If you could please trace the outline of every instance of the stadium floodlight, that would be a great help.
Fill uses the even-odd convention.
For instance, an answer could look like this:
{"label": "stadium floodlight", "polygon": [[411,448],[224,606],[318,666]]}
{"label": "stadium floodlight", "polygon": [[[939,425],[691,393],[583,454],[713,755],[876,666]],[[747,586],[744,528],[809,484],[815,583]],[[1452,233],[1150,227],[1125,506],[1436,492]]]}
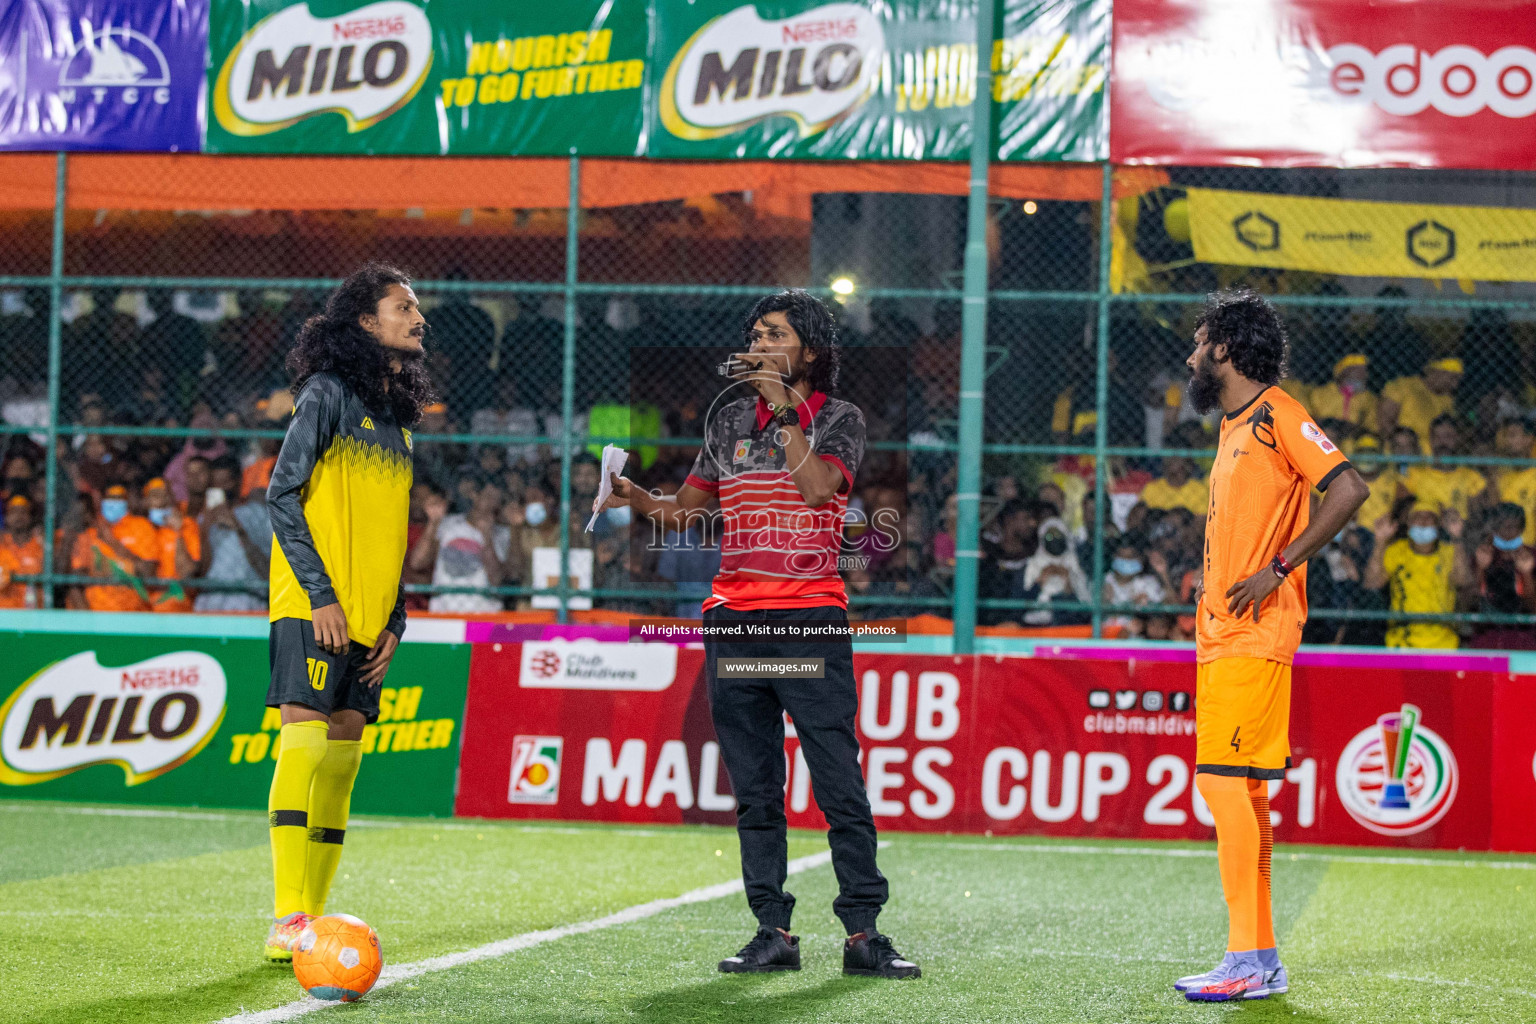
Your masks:
{"label": "stadium floodlight", "polygon": [[830,287],[833,293],[841,297],[846,297],[852,295],[856,287],[854,280],[848,276],[844,275],[831,280]]}
{"label": "stadium floodlight", "polygon": [[1022,210],[1027,215],[1034,215],[1038,210],[1038,204],[1033,200],[1028,200],[1023,203]]}

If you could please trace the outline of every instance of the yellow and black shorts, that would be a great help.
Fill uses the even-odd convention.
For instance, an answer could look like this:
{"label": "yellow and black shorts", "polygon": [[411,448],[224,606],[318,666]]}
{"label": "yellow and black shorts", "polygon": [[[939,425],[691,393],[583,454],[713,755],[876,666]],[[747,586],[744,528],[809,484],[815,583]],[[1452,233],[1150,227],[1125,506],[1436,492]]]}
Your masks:
{"label": "yellow and black shorts", "polygon": [[271,708],[290,703],[305,706],[328,716],[344,709],[359,711],[368,723],[374,723],[380,715],[379,686],[369,687],[359,677],[364,670],[371,647],[349,640],[349,650],[343,654],[332,654],[317,647],[312,620],[284,617],[271,622],[269,654],[271,677],[266,704]]}
{"label": "yellow and black shorts", "polygon": [[1291,762],[1288,730],[1291,690],[1291,666],[1260,658],[1224,658],[1198,665],[1196,701],[1196,772],[1267,780],[1282,779]]}

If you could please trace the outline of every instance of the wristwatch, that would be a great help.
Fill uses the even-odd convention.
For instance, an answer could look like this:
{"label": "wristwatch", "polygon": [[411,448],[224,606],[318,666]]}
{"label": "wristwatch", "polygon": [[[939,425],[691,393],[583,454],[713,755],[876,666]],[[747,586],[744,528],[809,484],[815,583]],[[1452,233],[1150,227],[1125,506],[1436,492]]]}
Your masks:
{"label": "wristwatch", "polygon": [[797,408],[791,404],[776,408],[773,420],[785,426],[803,427],[802,420]]}

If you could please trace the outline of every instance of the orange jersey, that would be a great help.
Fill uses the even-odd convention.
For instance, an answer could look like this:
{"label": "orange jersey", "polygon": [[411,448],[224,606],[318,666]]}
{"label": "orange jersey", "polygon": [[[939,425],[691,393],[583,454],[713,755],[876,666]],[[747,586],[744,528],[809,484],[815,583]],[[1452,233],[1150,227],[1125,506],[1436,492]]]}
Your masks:
{"label": "orange jersey", "polygon": [[[76,573],[136,580],[136,567],[118,556],[108,544],[100,538],[93,527],[77,536],[70,565]],[[141,588],[128,583],[115,585],[92,585],[84,587],[84,599],[91,610],[114,611],[147,611],[149,607]],[[147,518],[129,515],[111,527],[113,534],[126,550],[139,559],[154,560],[160,556],[160,545],[156,529]]]}
{"label": "orange jersey", "polygon": [[1303,405],[1277,387],[1270,387],[1241,409],[1222,417],[1218,455],[1210,472],[1210,502],[1206,524],[1204,594],[1197,616],[1197,659],[1201,664],[1223,658],[1258,658],[1290,665],[1307,616],[1305,565],[1297,568],[1262,604],[1259,623],[1254,622],[1251,608],[1240,618],[1229,614],[1226,593],[1231,586],[1263,569],[1308,526],[1311,491],[1314,485],[1324,490],[1350,463],[1310,418]]}
{"label": "orange jersey", "polygon": [[[157,535],[160,546],[157,572],[160,577],[169,579],[178,577],[175,556],[178,538],[183,539],[189,556],[194,560],[199,559],[201,549],[199,528],[195,519],[186,516],[183,520],[180,533],[169,527],[157,527]],[[151,592],[151,602],[155,612],[189,612],[193,610],[192,601],[183,587]]]}
{"label": "orange jersey", "polygon": [[[0,565],[11,575],[41,573],[43,564],[43,547],[40,534],[36,534],[28,541],[19,544],[8,532],[0,532]],[[15,609],[39,606],[36,586],[12,581],[10,585],[0,590],[0,608]]]}

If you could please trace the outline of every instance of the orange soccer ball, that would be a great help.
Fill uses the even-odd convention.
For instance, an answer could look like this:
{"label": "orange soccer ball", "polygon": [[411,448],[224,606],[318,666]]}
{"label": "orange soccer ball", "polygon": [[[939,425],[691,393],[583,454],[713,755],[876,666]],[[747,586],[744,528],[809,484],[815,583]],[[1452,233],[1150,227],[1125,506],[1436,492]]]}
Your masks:
{"label": "orange soccer ball", "polygon": [[298,982],[313,997],[326,1000],[357,1001],[372,988],[378,978],[383,965],[378,938],[373,929],[360,919],[343,914],[316,917],[300,935],[294,946],[293,969]]}

